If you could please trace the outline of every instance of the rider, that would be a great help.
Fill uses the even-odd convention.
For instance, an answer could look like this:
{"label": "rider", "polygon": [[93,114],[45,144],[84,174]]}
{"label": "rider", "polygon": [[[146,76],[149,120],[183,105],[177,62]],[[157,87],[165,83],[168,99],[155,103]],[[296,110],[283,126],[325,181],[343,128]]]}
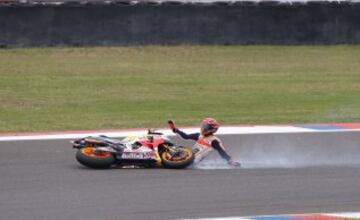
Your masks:
{"label": "rider", "polygon": [[198,157],[199,161],[208,155],[213,149],[217,150],[221,157],[227,161],[229,165],[234,166],[240,166],[240,163],[233,161],[229,154],[226,152],[224,147],[220,139],[213,134],[219,129],[219,123],[215,119],[211,118],[206,118],[202,120],[200,133],[187,134],[178,129],[175,125],[174,121],[170,120],[168,122],[169,127],[174,133],[179,134],[182,138],[187,139],[195,140],[196,142],[195,148],[197,157]]}

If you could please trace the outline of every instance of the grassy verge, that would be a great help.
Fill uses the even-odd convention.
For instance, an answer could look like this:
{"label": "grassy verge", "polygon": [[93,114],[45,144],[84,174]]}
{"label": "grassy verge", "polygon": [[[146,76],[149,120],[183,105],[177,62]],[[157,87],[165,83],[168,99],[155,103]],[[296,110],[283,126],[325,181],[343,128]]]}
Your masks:
{"label": "grassy verge", "polygon": [[165,126],[166,119],[173,118],[181,125],[198,125],[200,119],[207,116],[215,117],[224,124],[254,124],[344,122],[360,121],[360,46],[308,46],[294,47],[272,46],[188,46],[166,47],[148,46],[146,47],[21,49],[0,50],[0,132],[46,131],[57,130],[98,129]]}

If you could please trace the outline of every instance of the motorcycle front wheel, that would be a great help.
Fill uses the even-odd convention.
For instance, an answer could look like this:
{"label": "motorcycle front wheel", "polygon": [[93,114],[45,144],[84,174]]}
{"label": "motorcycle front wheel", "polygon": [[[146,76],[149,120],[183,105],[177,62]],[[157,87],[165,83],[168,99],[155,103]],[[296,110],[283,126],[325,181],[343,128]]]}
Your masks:
{"label": "motorcycle front wheel", "polygon": [[193,163],[195,158],[195,156],[192,151],[191,149],[184,147],[177,147],[176,151],[177,150],[178,151],[175,156],[173,156],[167,152],[165,151],[160,155],[162,160],[162,163],[165,168],[176,169],[182,169],[187,167]]}
{"label": "motorcycle front wheel", "polygon": [[79,149],[76,154],[76,158],[79,163],[85,166],[90,168],[101,169],[105,169],[110,167],[114,164],[116,160],[112,154],[108,152],[96,152],[94,147],[86,147]]}

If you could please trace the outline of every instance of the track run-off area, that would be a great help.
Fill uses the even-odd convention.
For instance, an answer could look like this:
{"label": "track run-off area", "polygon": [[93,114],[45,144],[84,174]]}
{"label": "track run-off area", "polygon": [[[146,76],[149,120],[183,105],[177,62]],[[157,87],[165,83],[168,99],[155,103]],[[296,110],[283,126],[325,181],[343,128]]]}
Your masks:
{"label": "track run-off area", "polygon": [[[1,135],[0,141],[0,219],[138,219],[186,219],[283,214],[360,212],[360,136],[359,125],[341,125],[283,126],[262,126],[242,128],[222,128],[219,135],[231,155],[244,166],[239,169],[231,169],[215,153],[202,164],[194,168],[183,170],[153,169],[123,169],[95,170],[85,168],[75,161],[75,152],[68,140],[86,133],[64,134],[52,134],[40,140],[44,135],[11,135]],[[121,134],[138,134],[138,131],[120,131]],[[191,142],[185,142],[175,137],[177,143],[191,145]],[[120,132],[106,132],[118,137]],[[184,129],[189,132],[194,129]]]}

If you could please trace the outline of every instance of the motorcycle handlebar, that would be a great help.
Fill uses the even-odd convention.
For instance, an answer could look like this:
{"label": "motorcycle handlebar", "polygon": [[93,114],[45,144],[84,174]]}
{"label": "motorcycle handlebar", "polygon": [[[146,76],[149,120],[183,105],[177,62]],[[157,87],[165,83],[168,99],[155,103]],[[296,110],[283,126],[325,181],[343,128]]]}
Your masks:
{"label": "motorcycle handlebar", "polygon": [[156,135],[162,135],[164,134],[160,132],[156,132],[150,129],[148,129],[148,134],[151,135],[151,134]]}

